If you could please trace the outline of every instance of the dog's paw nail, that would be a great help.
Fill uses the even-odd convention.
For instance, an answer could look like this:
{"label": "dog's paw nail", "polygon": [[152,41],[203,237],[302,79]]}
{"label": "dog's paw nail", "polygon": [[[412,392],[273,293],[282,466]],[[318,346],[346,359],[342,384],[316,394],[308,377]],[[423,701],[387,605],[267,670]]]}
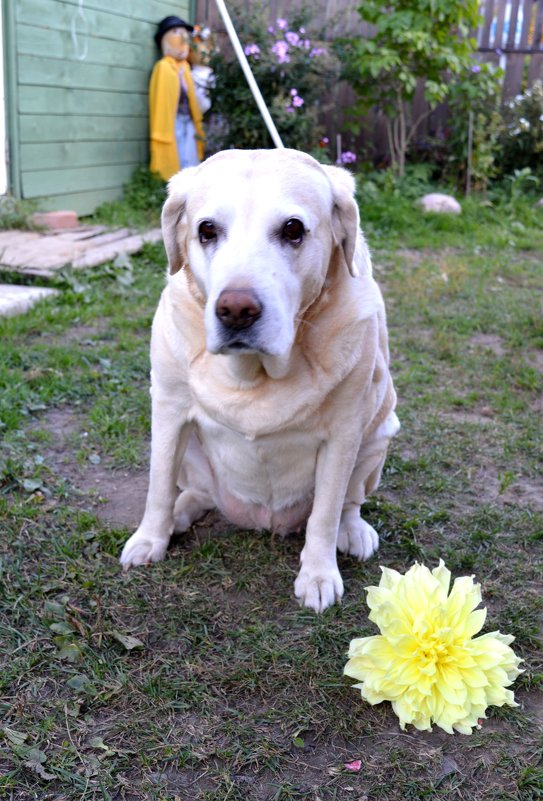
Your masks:
{"label": "dog's paw nail", "polygon": [[160,561],[164,558],[167,548],[167,542],[150,538],[142,537],[136,533],[127,541],[123,549],[120,559],[124,572],[133,566],[149,565],[154,562]]}
{"label": "dog's paw nail", "polygon": [[343,595],[343,583],[339,572],[335,571],[329,575],[323,576],[312,576],[306,573],[301,572],[297,578],[295,584],[295,594],[301,606],[312,609],[319,614],[335,603],[339,603]]}
{"label": "dog's paw nail", "polygon": [[351,517],[349,519],[341,522],[339,530],[337,548],[343,553],[354,556],[360,560],[365,560],[371,557],[374,552],[379,548],[379,539],[375,530],[360,517],[355,518]]}

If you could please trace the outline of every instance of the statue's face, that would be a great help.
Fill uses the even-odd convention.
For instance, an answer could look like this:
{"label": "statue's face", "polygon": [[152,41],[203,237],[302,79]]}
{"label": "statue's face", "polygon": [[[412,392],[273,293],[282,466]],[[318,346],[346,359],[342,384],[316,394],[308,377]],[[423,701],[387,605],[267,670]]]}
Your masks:
{"label": "statue's face", "polygon": [[164,55],[170,55],[181,60],[187,60],[190,50],[190,40],[188,31],[182,27],[175,27],[166,32],[162,38],[161,43],[161,48]]}

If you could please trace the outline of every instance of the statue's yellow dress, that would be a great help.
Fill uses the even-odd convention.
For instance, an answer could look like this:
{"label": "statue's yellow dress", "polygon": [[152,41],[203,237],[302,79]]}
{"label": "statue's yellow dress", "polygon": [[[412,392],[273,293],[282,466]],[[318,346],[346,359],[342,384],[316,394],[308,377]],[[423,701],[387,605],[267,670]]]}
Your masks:
{"label": "statue's yellow dress", "polygon": [[175,136],[175,119],[179,102],[181,87],[181,77],[186,87],[190,112],[197,136],[197,149],[200,160],[204,157],[204,134],[202,122],[202,114],[197,100],[189,63],[185,60],[177,60],[170,56],[165,56],[154,65],[149,86],[150,145],[150,172],[159,173],[166,181],[184,166],[180,164]]}

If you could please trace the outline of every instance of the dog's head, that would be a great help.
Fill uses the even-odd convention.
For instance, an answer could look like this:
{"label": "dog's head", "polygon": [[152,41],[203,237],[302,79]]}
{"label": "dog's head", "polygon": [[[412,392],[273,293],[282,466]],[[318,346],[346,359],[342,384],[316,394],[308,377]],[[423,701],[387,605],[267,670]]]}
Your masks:
{"label": "dog's head", "polygon": [[291,349],[300,315],[320,296],[333,254],[342,260],[345,274],[358,275],[357,265],[366,267],[366,251],[360,238],[358,209],[354,199],[354,180],[347,171],[334,167],[324,167],[308,155],[292,150],[281,150],[227,151],[216,154],[198,167],[185,169],[172,178],[162,216],[162,227],[171,275],[184,268],[189,269],[205,302],[205,324],[208,350],[213,353],[256,353],[284,357]]}

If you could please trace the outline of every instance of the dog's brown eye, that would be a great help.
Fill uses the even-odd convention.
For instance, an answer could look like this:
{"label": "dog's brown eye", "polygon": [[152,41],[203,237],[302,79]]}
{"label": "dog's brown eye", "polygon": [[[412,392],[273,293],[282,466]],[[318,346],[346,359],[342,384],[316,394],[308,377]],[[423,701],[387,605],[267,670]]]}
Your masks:
{"label": "dog's brown eye", "polygon": [[290,218],[284,225],[282,229],[282,237],[292,244],[297,245],[301,244],[305,233],[304,225],[298,218]]}
{"label": "dog's brown eye", "polygon": [[199,239],[200,243],[204,244],[209,242],[215,239],[217,235],[215,225],[211,221],[206,220],[201,222],[198,229]]}

